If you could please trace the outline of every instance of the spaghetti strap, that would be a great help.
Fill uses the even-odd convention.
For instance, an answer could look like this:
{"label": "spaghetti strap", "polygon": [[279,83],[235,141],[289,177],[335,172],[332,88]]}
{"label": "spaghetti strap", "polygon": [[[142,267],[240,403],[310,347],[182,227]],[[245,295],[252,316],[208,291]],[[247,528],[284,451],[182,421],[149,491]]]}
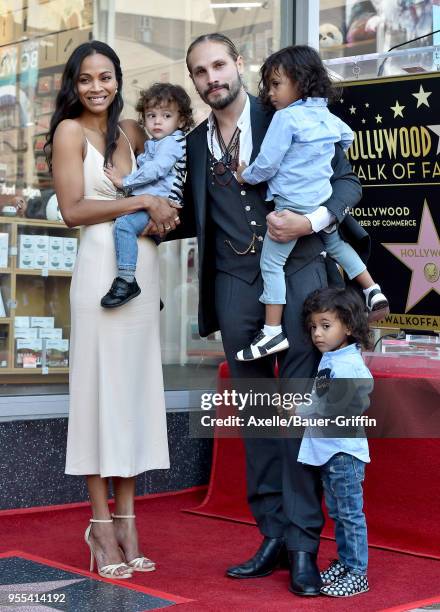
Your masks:
{"label": "spaghetti strap", "polygon": [[129,146],[131,155],[132,157],[132,161],[133,159],[135,160],[136,158],[130,141],[128,137],[124,131],[119,125],[118,127],[119,129],[125,138]]}

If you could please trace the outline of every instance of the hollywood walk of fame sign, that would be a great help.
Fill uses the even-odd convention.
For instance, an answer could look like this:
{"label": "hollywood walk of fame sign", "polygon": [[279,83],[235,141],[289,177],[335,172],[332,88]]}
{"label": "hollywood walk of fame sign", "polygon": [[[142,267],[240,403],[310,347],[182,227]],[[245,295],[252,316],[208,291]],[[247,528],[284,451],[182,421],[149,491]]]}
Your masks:
{"label": "hollywood walk of fame sign", "polygon": [[363,198],[351,213],[372,237],[372,252],[368,266],[370,273],[390,300],[391,314],[375,326],[440,331],[440,73],[425,74],[343,83],[343,95],[330,109],[354,130],[354,141],[348,152],[348,157],[363,186]]}

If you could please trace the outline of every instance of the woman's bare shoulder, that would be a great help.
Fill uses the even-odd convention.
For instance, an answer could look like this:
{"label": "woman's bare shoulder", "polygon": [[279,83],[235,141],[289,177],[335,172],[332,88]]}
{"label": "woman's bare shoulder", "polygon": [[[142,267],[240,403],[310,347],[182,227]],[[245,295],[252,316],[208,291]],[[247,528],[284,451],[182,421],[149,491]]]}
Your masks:
{"label": "woman's bare shoulder", "polygon": [[84,135],[83,129],[79,122],[74,119],[64,119],[57,125],[55,133],[61,133],[64,135],[69,135],[73,136],[78,135]]}
{"label": "woman's bare shoulder", "polygon": [[119,126],[124,132],[128,138],[132,146],[133,150],[141,152],[143,151],[144,143],[147,138],[147,136],[143,128],[139,124],[139,123],[132,119],[124,119],[119,122]]}

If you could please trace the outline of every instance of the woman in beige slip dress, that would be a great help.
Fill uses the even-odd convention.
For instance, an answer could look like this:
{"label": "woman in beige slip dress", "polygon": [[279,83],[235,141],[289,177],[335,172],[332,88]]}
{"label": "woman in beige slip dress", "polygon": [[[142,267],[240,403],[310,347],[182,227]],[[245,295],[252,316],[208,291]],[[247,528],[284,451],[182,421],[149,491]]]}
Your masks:
{"label": "woman in beige slip dress", "polygon": [[[139,238],[138,281],[141,287],[141,296],[118,309],[106,310],[100,306],[100,299],[115,275],[116,265],[112,228],[115,217],[142,209],[147,210],[153,222],[153,231],[163,233],[179,223],[177,212],[165,199],[145,195],[119,199],[114,187],[103,171],[104,164],[111,164],[125,175],[135,168],[135,154],[143,151],[145,134],[135,121],[128,120],[118,123],[122,107],[122,75],[118,57],[108,45],[92,40],[74,50],[66,65],[47,141],[46,150],[62,215],[68,226],[81,226],[80,246],[71,285],[70,409],[67,447],[66,474],[86,475],[93,516],[84,536],[91,552],[91,572],[96,558],[100,575],[115,578],[131,578],[133,571],[153,571],[156,565],[139,551],[134,511],[135,476],[147,470],[169,468],[169,462],[159,336],[159,280],[157,246],[149,237]],[[108,503],[108,480],[111,476],[115,495],[114,514],[110,514]]]}

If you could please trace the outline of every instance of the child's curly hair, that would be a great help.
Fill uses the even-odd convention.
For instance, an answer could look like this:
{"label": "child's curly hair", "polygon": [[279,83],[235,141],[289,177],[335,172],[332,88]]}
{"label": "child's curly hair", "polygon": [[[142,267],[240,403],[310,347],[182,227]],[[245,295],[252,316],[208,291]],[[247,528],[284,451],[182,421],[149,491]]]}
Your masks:
{"label": "child's curly hair", "polygon": [[141,125],[145,126],[145,114],[147,110],[163,104],[175,103],[177,105],[179,114],[184,123],[182,130],[185,132],[189,131],[195,124],[193,117],[190,98],[182,86],[169,83],[162,83],[158,82],[153,84],[148,88],[140,92],[140,96],[136,105],[136,110],[139,114],[139,120]]}
{"label": "child's curly hair", "polygon": [[284,48],[270,55],[265,61],[260,70],[259,95],[265,105],[272,106],[268,95],[270,88],[270,80],[273,73],[278,73],[281,66],[288,78],[297,83],[300,95],[303,100],[309,97],[317,97],[326,98],[332,101],[340,97],[340,90],[333,85],[317,51],[308,45],[297,45]]}
{"label": "child's curly hair", "polygon": [[348,338],[349,343],[356,343],[366,350],[371,348],[371,341],[367,315],[364,304],[356,291],[350,288],[328,287],[328,288],[316,290],[309,295],[306,299],[303,306],[303,323],[308,333],[310,331],[311,315],[317,313],[321,313],[327,311],[334,312],[343,324],[351,330],[351,334]]}

